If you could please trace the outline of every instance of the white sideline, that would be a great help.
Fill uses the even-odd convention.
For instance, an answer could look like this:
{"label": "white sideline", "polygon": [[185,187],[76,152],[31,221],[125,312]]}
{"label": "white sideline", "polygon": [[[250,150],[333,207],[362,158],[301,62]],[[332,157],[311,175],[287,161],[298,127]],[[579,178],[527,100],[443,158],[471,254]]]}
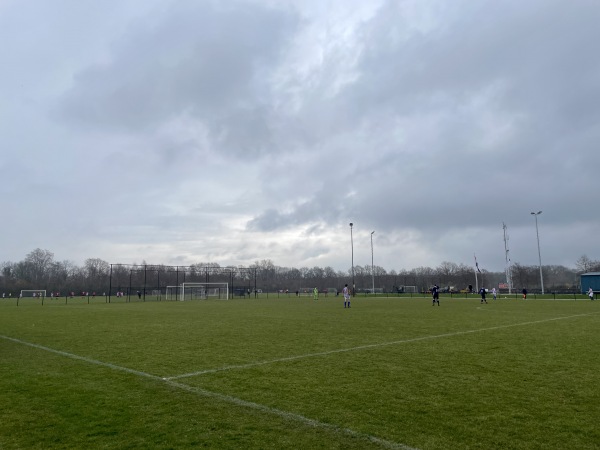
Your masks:
{"label": "white sideline", "polygon": [[579,317],[594,315],[599,313],[595,312],[554,318],[511,324],[479,329],[440,334],[387,342],[357,346],[353,347],[286,357],[269,360],[237,365],[224,366],[220,368],[210,369],[168,377],[167,380],[173,380],[237,369],[243,369],[276,363],[329,355],[334,354],[388,346],[421,341],[462,335],[515,327],[542,323]]}
{"label": "white sideline", "polygon": [[3,335],[0,335],[0,338],[16,343],[63,356],[72,359],[85,362],[91,364],[109,368],[115,370],[162,382],[170,386],[184,390],[188,392],[222,401],[239,406],[248,408],[275,415],[286,420],[292,420],[303,424],[309,426],[328,430],[377,444],[384,448],[402,450],[418,450],[418,449],[402,444],[390,441],[374,436],[349,429],[311,419],[302,415],[289,412],[252,402],[247,401],[221,393],[214,392],[180,383],[158,376],[109,363],[85,357]]}

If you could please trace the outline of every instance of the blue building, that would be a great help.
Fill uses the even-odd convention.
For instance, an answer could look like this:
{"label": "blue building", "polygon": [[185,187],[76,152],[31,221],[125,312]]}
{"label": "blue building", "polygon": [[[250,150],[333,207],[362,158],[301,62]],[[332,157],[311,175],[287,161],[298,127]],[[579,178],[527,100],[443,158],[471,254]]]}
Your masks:
{"label": "blue building", "polygon": [[582,293],[587,293],[588,289],[591,287],[595,293],[600,293],[600,272],[591,272],[589,273],[581,274],[580,278],[581,288]]}

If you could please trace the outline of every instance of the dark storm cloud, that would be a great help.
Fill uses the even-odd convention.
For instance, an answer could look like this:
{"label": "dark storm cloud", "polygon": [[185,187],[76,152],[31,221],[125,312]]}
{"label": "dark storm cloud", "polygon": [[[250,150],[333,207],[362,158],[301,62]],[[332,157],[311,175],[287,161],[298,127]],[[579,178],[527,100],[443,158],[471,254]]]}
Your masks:
{"label": "dark storm cloud", "polygon": [[[600,103],[594,102],[600,91],[600,61],[589,56],[599,37],[600,8],[592,2],[576,2],[567,6],[562,2],[496,3],[463,3],[448,7],[451,13],[429,32],[411,34],[401,38],[404,24],[400,3],[389,2],[363,30],[367,42],[357,66],[358,80],[340,94],[339,103],[355,113],[354,123],[359,123],[379,118],[389,125],[387,147],[396,149],[396,157],[390,157],[382,172],[399,172],[407,161],[414,172],[404,179],[388,177],[388,187],[405,189],[415,185],[404,206],[418,212],[424,209],[443,211],[452,223],[459,208],[478,208],[508,201],[519,206],[524,190],[542,190],[537,201],[547,198],[549,202],[564,194],[564,188],[576,194],[578,188],[565,182],[569,177],[585,178],[591,167],[583,161],[598,159],[592,145],[600,133],[596,119],[600,110]],[[410,128],[422,131],[414,140],[395,140],[390,130],[412,137]],[[422,165],[412,163],[406,153],[419,155]],[[508,130],[496,140],[496,128]],[[581,165],[576,163],[578,153],[584,157]],[[389,117],[399,118],[399,129]],[[415,214],[426,219],[429,214]]]}
{"label": "dark storm cloud", "polygon": [[298,24],[296,18],[288,12],[235,2],[225,6],[211,2],[184,2],[175,4],[160,16],[145,21],[141,20],[131,27],[128,33],[114,38],[110,58],[85,69],[76,75],[73,84],[62,98],[60,108],[62,115],[77,125],[110,132],[146,133],[177,117],[184,112],[195,118],[206,126],[211,140],[221,150],[234,153],[260,153],[270,146],[269,130],[271,93],[269,86],[272,69],[281,57],[286,39]]}
{"label": "dark storm cloud", "polygon": [[[590,57],[599,39],[600,8],[592,2],[577,2],[567,5],[557,1],[520,3],[453,3],[444,6],[444,13],[416,32],[405,15],[404,4],[390,1],[357,31],[363,39],[355,69],[356,77],[333,94],[324,78],[306,91],[296,118],[310,131],[305,143],[314,150],[325,147],[338,156],[337,178],[324,178],[323,186],[305,202],[282,211],[272,209],[249,222],[249,227],[272,231],[296,225],[324,221],[332,225],[342,218],[337,214],[312,214],[306,212],[343,210],[355,219],[390,232],[404,226],[419,230],[427,241],[469,228],[492,229],[507,220],[513,227],[530,227],[530,209],[542,208],[555,213],[543,218],[564,225],[582,220],[592,225],[599,220],[594,213],[585,220],[579,197],[593,191],[594,170],[600,157],[594,146],[600,137],[599,116],[600,60]],[[323,165],[309,159],[307,172],[324,175]],[[489,248],[490,243],[477,238],[471,245]],[[355,195],[345,195],[351,189]]]}

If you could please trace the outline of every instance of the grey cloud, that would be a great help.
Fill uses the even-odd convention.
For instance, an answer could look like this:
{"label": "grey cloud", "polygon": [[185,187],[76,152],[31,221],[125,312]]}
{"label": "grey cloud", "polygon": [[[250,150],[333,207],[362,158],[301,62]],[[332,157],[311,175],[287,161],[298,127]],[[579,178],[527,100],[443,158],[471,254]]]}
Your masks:
{"label": "grey cloud", "polygon": [[247,223],[247,230],[272,231],[279,228],[283,225],[285,225],[289,222],[286,217],[279,212],[274,209],[267,209],[258,216],[254,218]]}
{"label": "grey cloud", "polygon": [[260,153],[269,141],[269,106],[270,98],[269,77],[281,56],[286,40],[296,26],[297,19],[288,11],[266,8],[241,2],[222,7],[210,2],[183,2],[176,4],[156,21],[136,24],[127,35],[115,37],[110,61],[96,64],[81,71],[75,78],[73,84],[60,101],[59,108],[60,114],[74,124],[95,129],[120,132],[148,132],[185,111],[207,125],[211,137],[221,150],[237,153]]}
{"label": "grey cloud", "polygon": [[[452,13],[447,19],[438,17],[438,25],[424,32],[407,33],[404,39],[392,39],[403,25],[403,12],[396,2],[389,2],[362,30],[366,40],[356,68],[359,76],[333,96],[318,97],[326,82],[308,91],[297,117],[312,134],[313,141],[305,140],[311,152],[323,147],[336,154],[340,162],[338,179],[325,179],[321,192],[332,195],[311,195],[311,200],[283,214],[273,210],[259,215],[250,225],[270,231],[325,219],[331,226],[341,219],[341,214],[310,214],[311,211],[336,211],[338,206],[356,220],[391,232],[403,227],[419,230],[429,242],[470,227],[474,229],[495,228],[504,220],[515,226],[529,227],[531,207],[561,211],[562,222],[581,214],[581,206],[572,200],[592,188],[591,168],[596,157],[594,143],[600,131],[594,119],[599,111],[593,100],[599,90],[598,62],[577,51],[597,41],[600,9],[588,3],[565,9],[564,3],[484,4],[461,3],[448,7]],[[347,197],[339,186],[341,178],[357,194]],[[307,162],[309,172],[318,171],[316,162]],[[348,159],[340,148],[345,145]]]}
{"label": "grey cloud", "polygon": [[40,183],[3,184],[8,206],[24,217],[69,215],[70,239],[65,242],[63,221],[25,221],[20,234],[11,220],[0,226],[15,244],[16,259],[29,252],[31,235],[40,240],[36,246],[58,252],[64,248],[81,258],[81,248],[98,248],[104,259],[149,259],[144,252],[175,262],[217,257],[225,265],[264,259],[295,267],[315,263],[347,269],[349,262],[339,245],[346,245],[348,222],[355,222],[357,262],[370,258],[366,230],[376,230],[376,264],[389,268],[435,265],[444,260],[471,263],[474,250],[485,268],[503,268],[502,221],[510,227],[515,262],[536,263],[535,232],[529,211],[541,209],[542,256],[547,263],[573,261],[584,252],[597,259],[598,244],[586,237],[598,234],[599,215],[589,203],[596,189],[600,134],[600,63],[595,56],[600,36],[600,8],[593,1],[501,2],[388,1],[371,17],[355,17],[356,7],[344,1],[312,5],[295,1],[298,11],[258,0],[222,2],[118,2],[94,15],[86,8],[61,1],[45,9],[43,26],[17,1],[0,32],[7,40],[16,30],[32,30],[31,36],[16,35],[14,52],[3,53],[13,71],[0,73],[3,98],[0,145],[9,151],[0,162],[8,170]]}

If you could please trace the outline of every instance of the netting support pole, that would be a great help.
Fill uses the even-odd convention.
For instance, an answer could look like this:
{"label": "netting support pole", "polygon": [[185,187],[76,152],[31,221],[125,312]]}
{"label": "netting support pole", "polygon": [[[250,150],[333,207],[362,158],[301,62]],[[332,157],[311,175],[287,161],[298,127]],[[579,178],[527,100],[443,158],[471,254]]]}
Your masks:
{"label": "netting support pole", "polygon": [[110,270],[109,283],[108,302],[109,304],[111,300],[112,282],[112,278],[113,264],[110,264]]}
{"label": "netting support pole", "polygon": [[129,285],[128,290],[127,302],[130,302],[130,298],[132,285],[132,269],[130,269]]}

